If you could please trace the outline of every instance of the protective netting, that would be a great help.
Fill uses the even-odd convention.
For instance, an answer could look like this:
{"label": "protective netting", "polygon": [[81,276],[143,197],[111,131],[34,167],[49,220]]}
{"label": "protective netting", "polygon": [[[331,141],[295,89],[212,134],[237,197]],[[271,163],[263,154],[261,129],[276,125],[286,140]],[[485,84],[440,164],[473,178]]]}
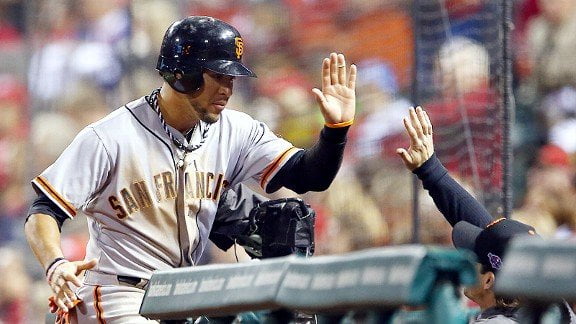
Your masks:
{"label": "protective netting", "polygon": [[417,65],[415,95],[419,103],[425,105],[431,116],[435,129],[435,146],[439,156],[451,173],[470,185],[480,200],[484,202],[494,215],[502,213],[503,163],[503,131],[504,102],[501,88],[503,84],[504,62],[503,58],[502,1],[454,1],[420,0],[415,2],[414,15],[417,37]]}

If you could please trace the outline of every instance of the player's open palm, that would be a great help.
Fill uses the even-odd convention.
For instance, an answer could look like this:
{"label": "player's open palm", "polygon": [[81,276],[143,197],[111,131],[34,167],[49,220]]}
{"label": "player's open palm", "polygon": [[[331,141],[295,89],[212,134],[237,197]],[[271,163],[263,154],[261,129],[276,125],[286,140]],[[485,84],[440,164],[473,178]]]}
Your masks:
{"label": "player's open palm", "polygon": [[345,58],[343,54],[331,53],[329,58],[324,58],[322,66],[322,91],[316,88],[312,89],[317,101],[319,104],[326,123],[331,124],[338,124],[352,121],[355,115],[355,92],[357,69],[355,65],[351,65],[349,71],[347,71]]}
{"label": "player's open palm", "polygon": [[397,154],[402,158],[404,163],[409,170],[413,170],[419,167],[432,156],[434,152],[432,124],[427,113],[419,106],[415,109],[411,107],[409,110],[409,116],[403,118],[403,121],[406,131],[410,138],[410,145],[408,149],[400,148],[396,150]]}

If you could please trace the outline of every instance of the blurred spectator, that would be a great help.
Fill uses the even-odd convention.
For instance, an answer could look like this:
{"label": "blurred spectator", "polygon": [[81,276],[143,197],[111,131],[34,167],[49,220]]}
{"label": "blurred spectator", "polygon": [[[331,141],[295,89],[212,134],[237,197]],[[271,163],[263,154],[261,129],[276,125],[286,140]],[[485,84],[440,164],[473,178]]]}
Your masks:
{"label": "blurred spectator", "polygon": [[488,53],[485,47],[479,43],[471,39],[460,36],[455,36],[444,43],[438,52],[436,64],[436,76],[441,87],[442,94],[444,98],[457,98],[458,96],[487,91],[489,86],[488,82],[490,74],[489,67],[490,62]]}
{"label": "blurred spectator", "polygon": [[159,0],[151,0],[147,1],[136,1],[131,4],[134,25],[132,38],[133,42],[132,50],[135,51],[137,56],[142,57],[151,56],[155,62],[165,32],[169,25],[180,17],[177,5],[169,1]]}
{"label": "blurred spectator", "polygon": [[18,26],[17,24],[22,22],[22,13],[21,9],[22,4],[15,0],[4,0],[0,2],[0,43],[2,47],[9,46],[22,41],[22,25]]}
{"label": "blurred spectator", "polygon": [[[75,122],[73,118],[59,112],[39,112],[34,115],[32,122],[31,144],[35,152],[35,157],[33,165],[34,169],[32,172],[39,172],[53,163],[62,152],[70,143],[79,130],[79,126]],[[57,132],[54,131],[57,128]]]}
{"label": "blurred spectator", "polygon": [[569,159],[568,155],[560,147],[553,145],[545,145],[538,152],[536,165],[528,170],[528,187],[522,206],[514,211],[513,217],[527,223],[537,227],[542,235],[550,237],[559,237],[564,238],[576,236],[576,188],[574,182],[575,170]]}
{"label": "blurred spectator", "polygon": [[93,84],[88,82],[77,82],[69,87],[65,92],[62,98],[60,98],[58,106],[60,111],[65,114],[74,119],[76,127],[79,129],[105,116],[110,111],[103,96],[99,88]]}
{"label": "blurred spectator", "polygon": [[576,86],[576,59],[574,55],[576,48],[576,37],[573,36],[576,29],[576,0],[539,0],[539,6],[542,12],[532,20],[529,24],[526,36],[529,48],[528,49],[533,66],[532,74],[536,82],[536,87],[541,94],[546,94],[552,91],[557,90],[565,86]]}
{"label": "blurred spectator", "polygon": [[256,73],[260,76],[256,81],[257,94],[262,97],[257,101],[261,104],[267,99],[272,100],[270,107],[261,106],[257,109],[265,111],[258,111],[251,109],[257,117],[262,114],[268,115],[269,119],[276,118],[271,127],[283,137],[297,146],[309,146],[316,140],[319,129],[323,123],[323,119],[315,107],[315,102],[311,90],[313,86],[306,74],[299,70],[292,58],[286,55],[277,54],[261,61]]}
{"label": "blurred spectator", "polygon": [[501,23],[500,19],[501,15],[497,13],[502,11],[500,3],[491,1],[473,0],[449,0],[445,1],[423,1],[415,3],[415,10],[413,16],[413,22],[417,29],[419,40],[416,56],[418,76],[420,86],[417,90],[417,97],[425,103],[438,95],[435,91],[436,80],[433,79],[434,72],[437,68],[432,58],[448,43],[455,39],[466,39],[482,46],[484,51],[496,60],[501,56],[501,46],[494,44],[495,40],[499,37]]}
{"label": "blurred spectator", "polygon": [[[128,1],[109,0],[105,1],[95,0],[84,0],[81,6],[74,6],[69,3],[67,7],[62,8],[60,15],[53,24],[49,25],[51,30],[46,43],[32,55],[28,75],[30,83],[30,90],[36,99],[40,100],[40,108],[49,109],[63,94],[68,87],[81,80],[88,80],[96,84],[109,95],[118,85],[123,74],[123,67],[122,56],[126,55],[128,38],[130,29],[128,12],[126,6]],[[58,28],[66,22],[73,22],[62,31]],[[72,14],[82,19],[72,20],[68,16]]]}
{"label": "blurred spectator", "polygon": [[30,284],[30,280],[26,273],[23,261],[23,256],[18,249],[7,247],[0,247],[0,272],[4,274],[4,279],[0,281],[0,323],[22,324],[29,322],[30,318],[27,318],[27,314],[30,310],[29,298],[31,290]]}
{"label": "blurred spectator", "polygon": [[[412,68],[414,47],[414,39],[412,27],[412,20],[409,13],[407,2],[395,0],[391,1],[367,1],[356,0],[348,2],[348,5],[341,14],[338,23],[339,31],[317,42],[337,48],[341,48],[353,61],[359,62],[365,60],[377,58],[387,63],[396,77],[399,90],[410,86],[411,76],[409,72]],[[331,43],[326,43],[328,39],[332,39]]]}
{"label": "blurred spectator", "polygon": [[530,20],[535,16],[537,16],[540,12],[539,0],[524,0],[515,2],[516,8],[515,24],[515,28],[514,32],[522,34],[524,33]]}
{"label": "blurred spectator", "polygon": [[572,155],[576,154],[576,143],[575,139],[576,129],[576,89],[571,86],[566,86],[549,94],[543,98],[542,102],[538,109],[539,114],[542,118],[548,132],[547,137],[549,143],[559,146],[567,153]]}
{"label": "blurred spectator", "polygon": [[332,254],[348,252],[382,245],[390,240],[388,226],[375,200],[364,192],[360,183],[354,175],[341,170],[339,175],[332,184],[330,189],[325,194],[324,202],[330,216],[327,220],[326,231],[323,236],[326,241],[317,244],[320,254]]}
{"label": "blurred spectator", "polygon": [[387,145],[386,156],[393,156],[397,162],[394,151],[397,146],[393,143],[387,143],[385,139],[403,133],[402,118],[406,110],[411,104],[408,100],[399,95],[399,88],[396,75],[389,65],[379,59],[370,59],[359,62],[358,66],[357,93],[357,100],[360,112],[356,118],[356,127],[353,140],[354,156],[358,159],[373,157],[380,158],[384,153]]}
{"label": "blurred spectator", "polygon": [[[525,33],[519,32],[516,76],[519,81],[516,91],[517,105],[515,132],[515,147],[514,178],[517,204],[521,203],[525,191],[529,190],[526,186],[526,173],[536,161],[531,153],[544,144],[551,143],[561,147],[571,155],[576,149],[573,138],[576,133],[576,121],[574,104],[576,81],[576,71],[573,53],[576,49],[576,38],[572,36],[576,28],[576,0],[530,0],[525,6],[525,10],[530,19],[524,18],[526,22]],[[537,6],[537,10],[529,8]]]}
{"label": "blurred spectator", "polygon": [[157,0],[149,0],[147,1],[132,1],[130,9],[131,17],[131,30],[129,52],[124,56],[126,73],[123,78],[121,86],[123,102],[130,98],[144,95],[148,93],[150,89],[160,86],[156,77],[158,72],[149,68],[156,66],[159,51],[164,34],[169,25],[180,18],[177,4],[171,1]]}
{"label": "blurred spectator", "polygon": [[27,203],[25,199],[24,188],[28,157],[27,149],[28,124],[26,88],[15,77],[5,74],[0,74],[0,207],[0,243],[16,239],[21,231],[18,227],[20,217],[26,208]]}
{"label": "blurred spectator", "polygon": [[27,63],[26,58],[24,31],[25,29],[24,2],[16,0],[2,0],[0,3],[0,62],[2,62],[0,69],[0,73],[9,73],[15,75],[20,75]]}
{"label": "blurred spectator", "polygon": [[495,92],[490,86],[490,57],[485,46],[469,38],[457,36],[444,43],[438,52],[435,64],[435,73],[436,83],[440,85],[440,96],[430,102],[425,104],[435,126],[435,135],[438,144],[436,149],[447,169],[472,183],[474,188],[485,195],[478,197],[493,213],[501,201],[500,192],[502,187],[501,142],[500,128],[495,127],[499,121],[494,116],[501,113]]}
{"label": "blurred spectator", "polygon": [[412,212],[411,203],[413,200],[411,183],[412,179],[408,173],[404,172],[395,164],[388,163],[381,160],[380,167],[376,169],[372,169],[373,173],[361,176],[363,188],[376,202],[389,228],[389,236],[387,244],[403,244],[411,242],[412,238]]}
{"label": "blurred spectator", "polygon": [[[399,142],[404,143],[402,118],[404,113],[411,103],[399,94],[399,86],[397,78],[390,65],[378,58],[362,60],[358,65],[357,94],[357,102],[358,108],[355,122],[356,126],[351,129],[350,140],[351,144],[346,157],[348,163],[352,164],[357,178],[365,194],[380,201],[379,209],[389,211],[395,205],[409,202],[411,196],[408,192],[408,199],[394,199],[388,194],[380,192],[387,184],[374,180],[375,175],[380,174],[388,180],[384,182],[393,181],[384,173],[394,173],[394,166],[402,167],[395,155],[395,150]],[[393,243],[406,242],[405,234],[409,233],[409,229],[399,227],[402,222],[408,227],[411,225],[404,220],[411,212],[396,210],[403,216],[397,217],[388,211],[386,217],[395,233],[390,236]],[[386,197],[384,200],[378,197]]]}
{"label": "blurred spectator", "polygon": [[[289,38],[290,36],[292,54],[306,56],[311,52],[321,51],[330,48],[339,48],[334,46],[335,36],[339,34],[339,30],[336,24],[336,17],[344,7],[344,1],[338,0],[281,0],[287,8],[290,30]],[[349,59],[351,54],[346,53]]]}

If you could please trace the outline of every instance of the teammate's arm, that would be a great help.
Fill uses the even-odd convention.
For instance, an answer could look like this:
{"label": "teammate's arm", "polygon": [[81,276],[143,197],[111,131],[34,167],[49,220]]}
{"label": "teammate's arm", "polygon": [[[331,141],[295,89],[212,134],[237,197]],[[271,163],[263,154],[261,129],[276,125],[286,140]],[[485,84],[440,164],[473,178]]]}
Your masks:
{"label": "teammate's arm", "polygon": [[399,147],[396,151],[408,169],[412,171],[422,182],[424,187],[433,199],[434,203],[449,223],[453,226],[458,222],[462,220],[483,228],[492,221],[492,217],[484,207],[456,181],[451,176],[434,153],[432,124],[427,114],[421,107],[409,108],[409,116],[403,119],[406,131],[410,138],[410,146],[406,149]]}

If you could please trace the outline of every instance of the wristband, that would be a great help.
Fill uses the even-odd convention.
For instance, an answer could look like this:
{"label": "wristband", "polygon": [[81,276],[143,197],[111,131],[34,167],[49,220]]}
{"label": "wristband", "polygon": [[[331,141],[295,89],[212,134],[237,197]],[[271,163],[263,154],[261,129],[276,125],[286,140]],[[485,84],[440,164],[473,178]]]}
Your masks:
{"label": "wristband", "polygon": [[49,283],[51,281],[51,277],[56,267],[63,263],[69,262],[68,260],[62,257],[57,257],[59,258],[55,258],[50,264],[46,270],[46,277]]}
{"label": "wristband", "polygon": [[351,119],[351,120],[343,122],[338,123],[334,123],[334,124],[326,122],[325,125],[326,127],[333,128],[340,128],[349,126],[353,124],[354,120],[354,118]]}

